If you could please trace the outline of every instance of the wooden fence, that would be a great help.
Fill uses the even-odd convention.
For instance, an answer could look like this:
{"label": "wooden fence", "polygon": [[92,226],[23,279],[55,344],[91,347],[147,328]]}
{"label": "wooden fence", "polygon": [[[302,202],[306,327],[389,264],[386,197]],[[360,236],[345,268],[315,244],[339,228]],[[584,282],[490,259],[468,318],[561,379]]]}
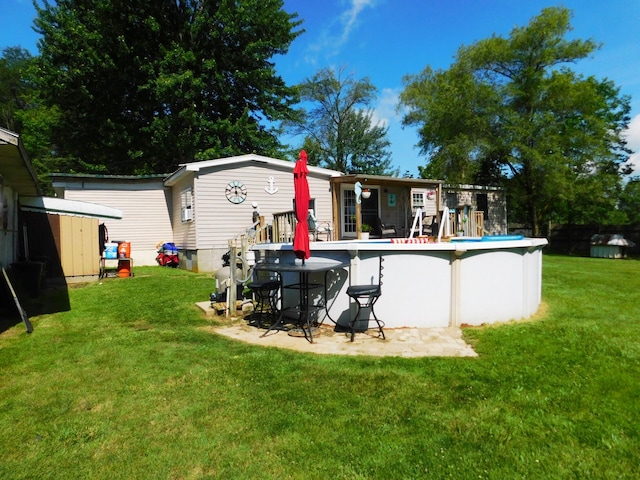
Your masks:
{"label": "wooden fence", "polygon": [[[628,252],[632,255],[636,255],[640,254],[640,225],[583,225],[561,224],[549,224],[545,235],[549,242],[547,249],[549,252],[583,256],[590,256],[591,239],[595,234],[609,235],[618,234],[635,243],[635,248],[630,248]],[[510,232],[515,231],[510,228]]]}

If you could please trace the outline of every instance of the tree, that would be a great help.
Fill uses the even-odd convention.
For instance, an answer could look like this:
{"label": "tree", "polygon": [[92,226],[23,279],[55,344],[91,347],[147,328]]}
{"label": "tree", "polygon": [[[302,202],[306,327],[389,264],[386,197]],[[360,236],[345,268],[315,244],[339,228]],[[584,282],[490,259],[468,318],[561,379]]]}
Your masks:
{"label": "tree", "polygon": [[638,225],[640,222],[640,177],[633,177],[625,185],[620,201],[620,210],[625,213],[627,222]]}
{"label": "tree", "polygon": [[300,109],[298,116],[290,119],[286,124],[294,135],[305,135],[303,146],[309,155],[310,160],[316,164],[347,173],[365,173],[381,175],[395,174],[395,170],[391,169],[391,163],[389,149],[390,143],[387,139],[388,128],[373,122],[373,111],[369,108],[376,97],[377,88],[366,78],[356,81],[351,75],[343,76],[344,69],[335,70],[327,68],[321,70],[297,86],[301,102],[310,104],[310,110]]}
{"label": "tree", "polygon": [[38,175],[41,186],[46,193],[52,194],[48,172],[53,170],[55,164],[51,154],[56,149],[49,144],[51,127],[57,123],[58,116],[55,108],[48,108],[43,106],[39,96],[37,77],[35,68],[37,59],[26,50],[19,47],[10,47],[3,50],[0,60],[0,126],[20,134],[23,142]]}
{"label": "tree", "polygon": [[599,47],[592,40],[568,40],[564,38],[570,29],[570,12],[564,8],[546,8],[525,27],[513,29],[508,39],[494,36],[459,50],[450,70],[434,72],[428,67],[419,75],[405,77],[405,89],[401,95],[401,104],[410,109],[403,119],[403,125],[419,125],[421,151],[428,156],[429,164],[420,172],[456,182],[502,185],[507,187],[510,200],[510,218],[515,221],[524,220],[533,227],[534,235],[539,235],[543,224],[549,220],[570,221],[579,217],[583,220],[605,221],[615,204],[628,153],[622,133],[629,122],[629,98],[619,96],[619,91],[612,82],[574,74],[566,65],[588,56]]}
{"label": "tree", "polygon": [[[478,181],[484,160],[484,153],[490,149],[490,145],[484,139],[490,135],[492,114],[498,101],[496,94],[492,89],[475,81],[472,74],[461,66],[454,64],[449,71],[434,71],[428,66],[418,75],[404,77],[405,89],[401,94],[401,104],[409,108],[403,119],[403,125],[419,125],[419,145],[421,153],[430,157],[427,166],[419,167],[420,177],[425,178],[439,178],[446,179],[451,183],[473,183]],[[483,183],[489,184],[495,183],[496,179],[486,178]]]}
{"label": "tree", "polygon": [[33,60],[33,58],[28,51],[19,47],[8,47],[3,50],[0,59],[0,126],[17,133],[21,133],[22,129],[22,124],[16,114],[19,111],[25,108],[25,101],[24,97],[32,87],[27,80],[26,72]]}
{"label": "tree", "polygon": [[46,105],[60,110],[60,120],[52,130],[57,156],[65,159],[68,171],[138,174],[173,171],[178,164],[198,159],[252,152],[275,154],[281,147],[276,135],[266,125],[277,122],[290,115],[295,92],[276,73],[272,57],[286,52],[299,33],[297,15],[284,12],[282,0],[192,0],[187,2],[171,0],[59,0],[53,5],[46,1],[37,8],[36,28],[41,33],[39,71],[41,96]]}

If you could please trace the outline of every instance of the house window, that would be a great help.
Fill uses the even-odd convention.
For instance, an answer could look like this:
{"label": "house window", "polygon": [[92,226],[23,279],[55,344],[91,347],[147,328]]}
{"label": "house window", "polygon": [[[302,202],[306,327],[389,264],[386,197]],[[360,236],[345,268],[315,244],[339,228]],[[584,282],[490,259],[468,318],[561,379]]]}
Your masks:
{"label": "house window", "polygon": [[[315,198],[310,198],[309,200],[309,204],[308,209],[313,212],[314,217],[316,214],[316,210],[315,205],[316,201]],[[292,208],[295,213],[296,210],[296,204],[295,199],[294,197],[292,204]]]}
{"label": "house window", "polygon": [[411,208],[414,215],[418,208],[424,209],[425,203],[426,190],[420,189],[411,189]]}
{"label": "house window", "polygon": [[412,188],[410,194],[412,215],[415,217],[417,210],[420,209],[423,216],[433,216],[437,215],[438,209],[437,200],[438,202],[437,194],[437,190],[436,186],[431,188]]}
{"label": "house window", "polygon": [[181,222],[188,222],[193,221],[193,199],[192,192],[191,188],[187,188],[181,192]]}

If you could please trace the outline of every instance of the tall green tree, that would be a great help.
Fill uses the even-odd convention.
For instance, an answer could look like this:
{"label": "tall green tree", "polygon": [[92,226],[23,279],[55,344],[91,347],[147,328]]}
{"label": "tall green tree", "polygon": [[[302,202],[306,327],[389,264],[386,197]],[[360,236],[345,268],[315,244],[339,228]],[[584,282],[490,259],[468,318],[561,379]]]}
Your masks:
{"label": "tall green tree", "polygon": [[546,8],[526,26],[514,28],[508,38],[494,36],[459,50],[455,61],[449,70],[434,72],[428,67],[419,75],[405,77],[405,89],[401,95],[401,104],[409,110],[403,119],[405,125],[419,126],[421,151],[428,156],[429,164],[420,172],[456,182],[475,182],[507,186],[510,200],[510,219],[517,221],[526,221],[538,236],[545,221],[610,221],[621,185],[621,177],[627,173],[624,165],[629,153],[622,133],[629,123],[629,98],[622,96],[611,81],[577,75],[567,66],[592,54],[599,46],[591,40],[569,40],[565,38],[570,29],[570,11],[564,8]]}
{"label": "tall green tree", "polygon": [[632,178],[626,183],[620,198],[620,209],[626,216],[625,220],[629,223],[640,225],[640,175]]}
{"label": "tall green tree", "polygon": [[36,66],[37,58],[32,56],[27,50],[20,47],[10,47],[3,50],[0,60],[0,126],[20,134],[40,181],[41,185],[46,193],[54,193],[49,189],[50,180],[47,173],[51,170],[58,170],[55,166],[55,145],[50,144],[51,127],[57,123],[58,119],[56,108],[48,108],[43,105],[40,99]]}
{"label": "tall green tree", "polygon": [[33,87],[28,80],[27,71],[34,59],[28,51],[19,47],[8,47],[3,50],[0,59],[0,126],[20,134],[22,130],[22,123],[16,113],[26,108],[26,104],[25,97]]}
{"label": "tall green tree", "polygon": [[297,15],[284,12],[282,0],[141,0],[134,2],[119,0],[58,0],[53,4],[45,0],[37,9],[36,27],[42,35],[38,76],[42,101],[59,111],[60,119],[52,130],[56,156],[65,160],[68,171],[107,172],[123,174],[170,172],[180,163],[206,158],[252,152],[275,154],[281,147],[276,135],[268,126],[290,116],[294,93],[275,72],[273,57],[287,52],[292,41],[299,35]]}
{"label": "tall green tree", "polygon": [[376,98],[377,89],[368,78],[357,80],[350,75],[345,75],[343,67],[337,70],[324,68],[297,86],[301,102],[309,107],[300,110],[299,115],[285,123],[293,135],[304,135],[303,147],[307,150],[310,160],[315,164],[347,173],[365,173],[381,175],[397,175],[397,171],[392,168],[389,149],[390,143],[387,138],[388,128],[374,121],[371,106]]}

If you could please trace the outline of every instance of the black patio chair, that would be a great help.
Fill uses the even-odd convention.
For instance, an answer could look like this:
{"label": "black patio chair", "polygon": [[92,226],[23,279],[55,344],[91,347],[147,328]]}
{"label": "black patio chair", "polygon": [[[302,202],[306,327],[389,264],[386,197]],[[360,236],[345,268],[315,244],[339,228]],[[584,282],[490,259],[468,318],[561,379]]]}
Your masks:
{"label": "black patio chair", "polygon": [[276,320],[277,316],[279,312],[277,307],[278,295],[280,288],[280,281],[272,278],[254,279],[246,285],[251,291],[255,300],[254,310],[251,315],[251,323],[255,323],[258,328],[263,328],[263,317],[269,317],[273,324]]}
{"label": "black patio chair", "polygon": [[397,237],[397,231],[395,225],[387,225],[383,223],[380,217],[377,217],[376,221],[376,225],[374,229],[376,235],[382,238],[393,238]]}
{"label": "black patio chair", "polygon": [[[357,306],[356,314],[349,324],[351,342],[353,342],[356,331],[361,332],[368,330],[371,320],[370,316],[372,315],[375,322],[376,322],[379,333],[383,340],[386,338],[383,330],[384,322],[378,319],[374,309],[374,305],[381,296],[382,290],[383,264],[384,258],[380,255],[379,259],[378,284],[356,285],[350,285],[345,293],[356,302]],[[365,319],[360,317],[360,313],[362,309],[370,309],[370,314]]]}

